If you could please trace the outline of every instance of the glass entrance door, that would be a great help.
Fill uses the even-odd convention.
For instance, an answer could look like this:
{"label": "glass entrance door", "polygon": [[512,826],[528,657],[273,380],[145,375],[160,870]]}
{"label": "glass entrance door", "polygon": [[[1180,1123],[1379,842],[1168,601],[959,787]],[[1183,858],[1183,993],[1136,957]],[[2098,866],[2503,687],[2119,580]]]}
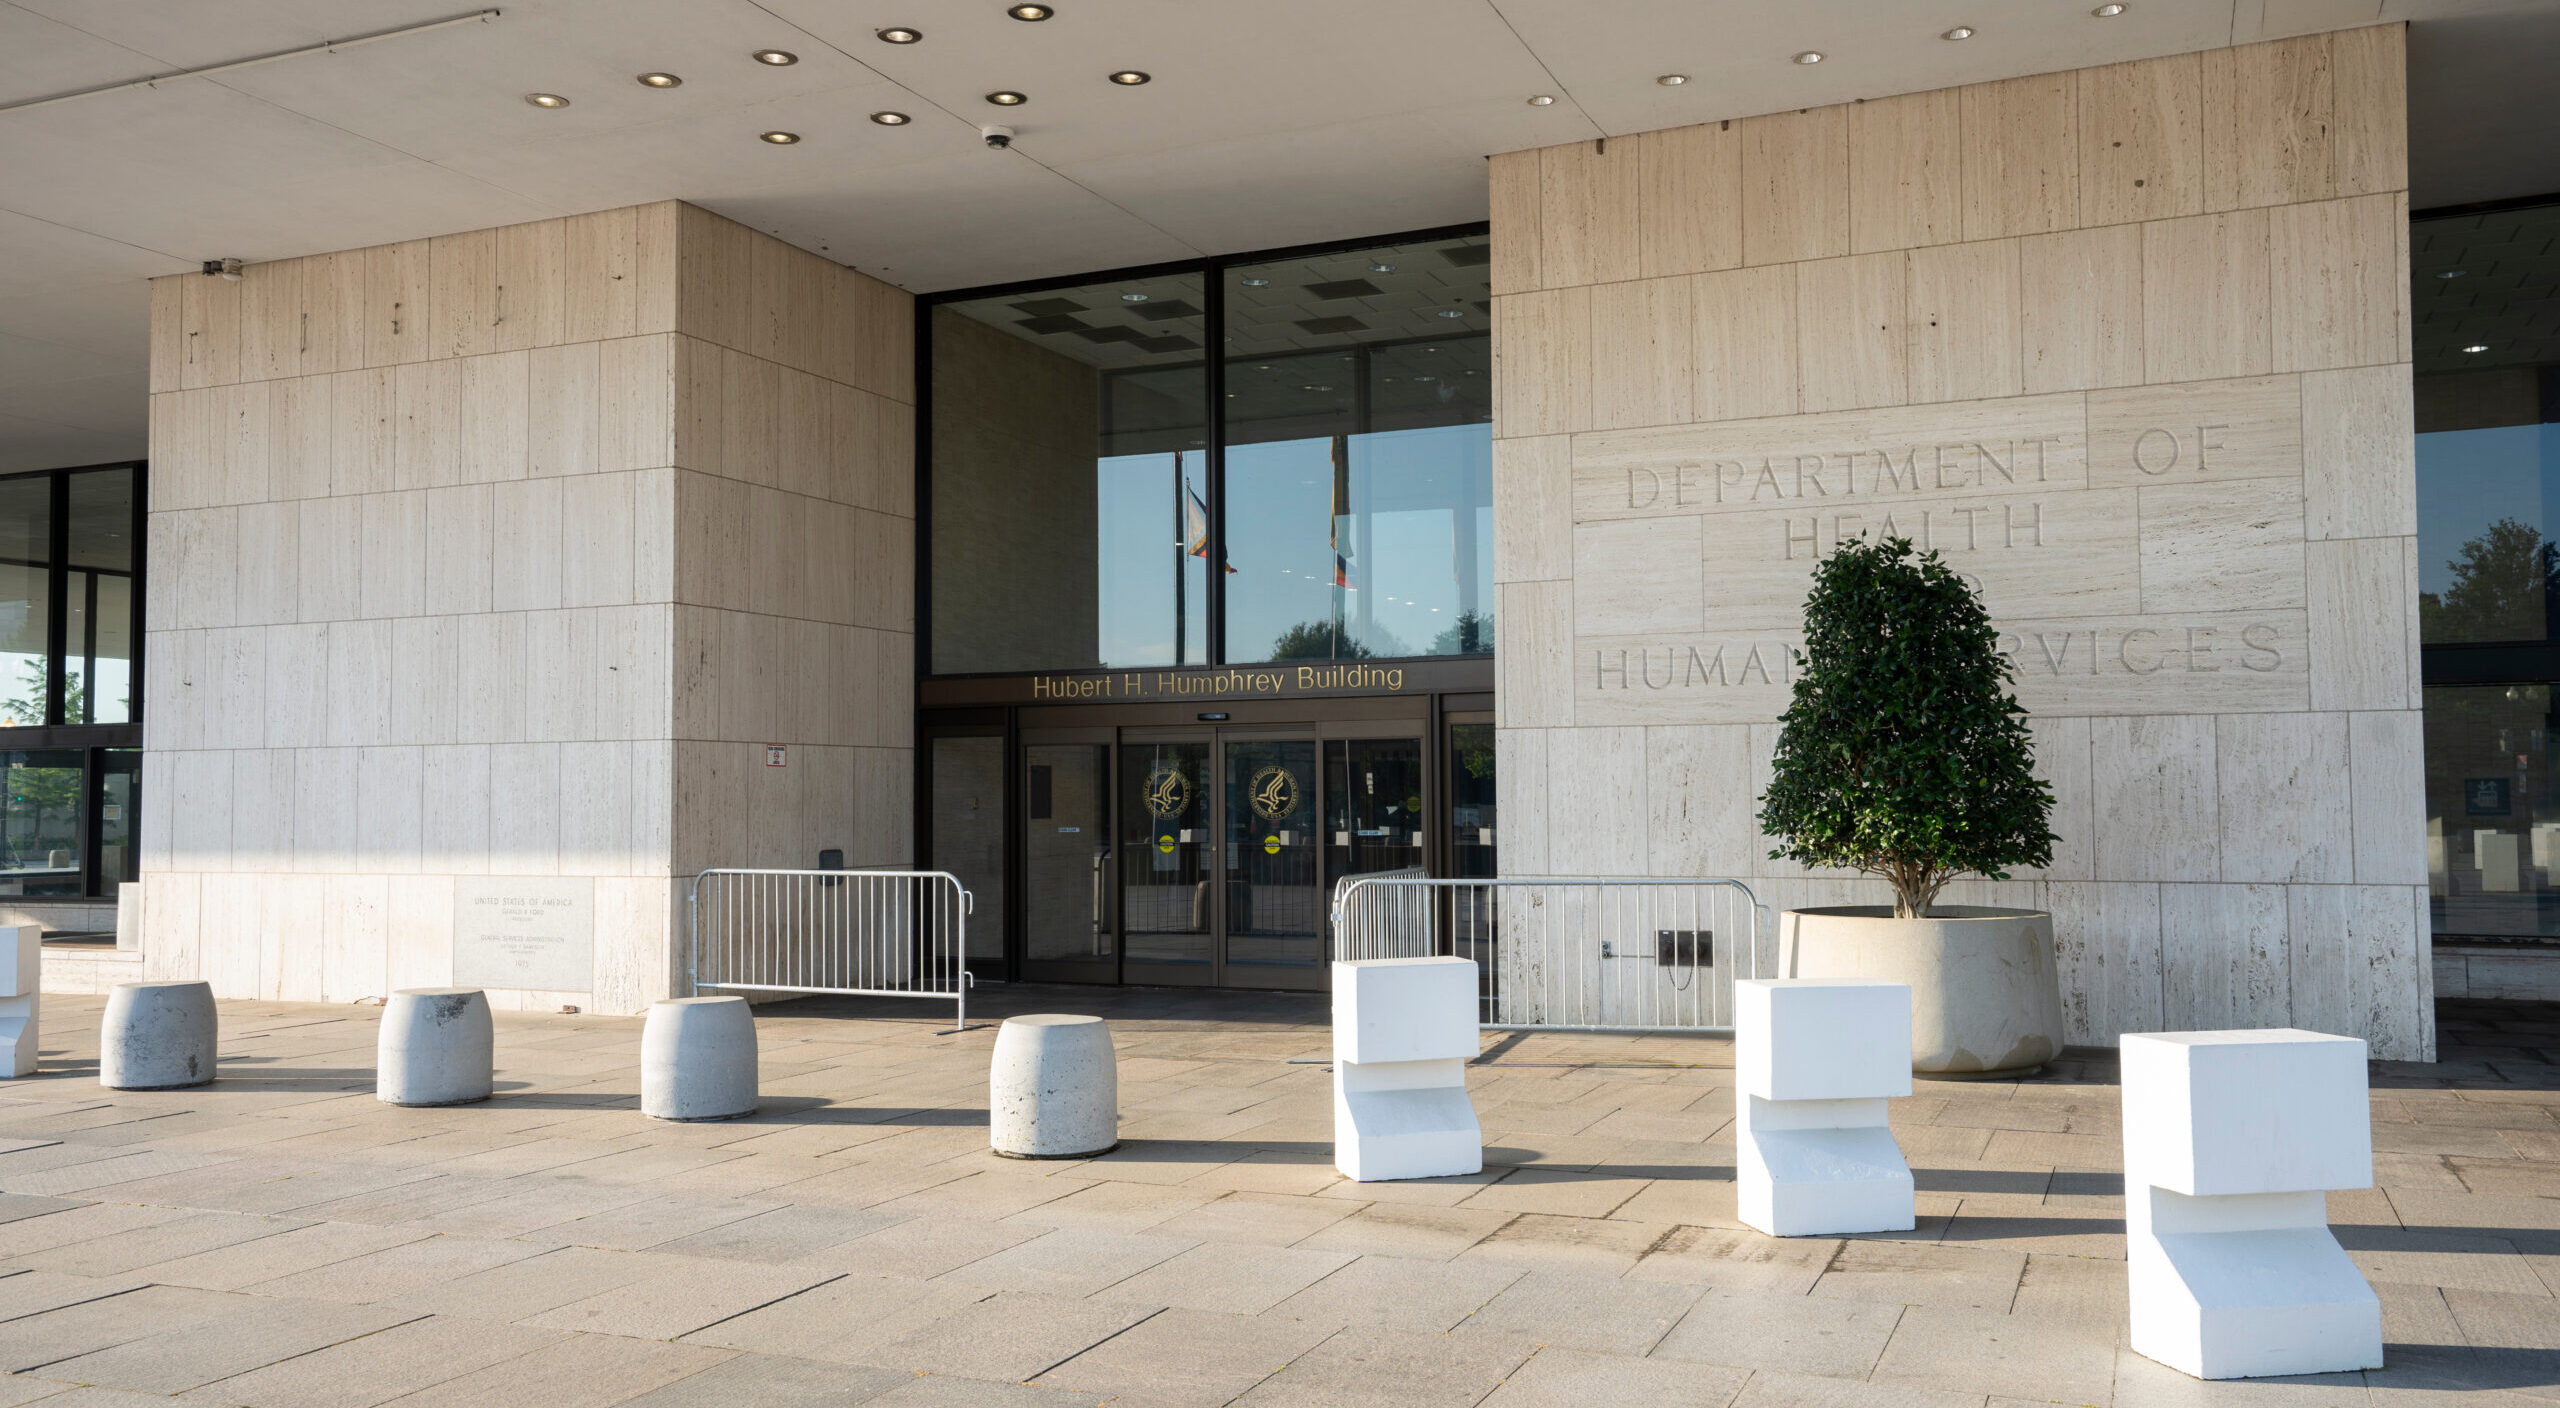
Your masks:
{"label": "glass entrance door", "polygon": [[1111,818],[1111,732],[1106,730],[1025,731],[1021,749],[1023,941],[1022,974],[1029,981],[1113,982],[1118,978],[1117,876]]}
{"label": "glass entrance door", "polygon": [[1216,981],[1214,856],[1213,732],[1199,729],[1173,735],[1125,736],[1120,747],[1118,844],[1125,982],[1205,985]]}
{"label": "glass entrance door", "polygon": [[1316,741],[1309,739],[1229,735],[1221,740],[1224,825],[1224,982],[1240,986],[1321,988],[1325,982],[1325,896],[1315,824],[1317,815]]}

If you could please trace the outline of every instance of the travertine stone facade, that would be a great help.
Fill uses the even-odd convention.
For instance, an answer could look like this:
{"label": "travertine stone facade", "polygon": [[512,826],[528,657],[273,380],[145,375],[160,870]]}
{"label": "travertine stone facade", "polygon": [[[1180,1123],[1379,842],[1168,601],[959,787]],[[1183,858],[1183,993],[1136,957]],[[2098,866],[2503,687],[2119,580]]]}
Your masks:
{"label": "travertine stone facade", "polygon": [[1812,562],[1846,536],[1884,530],[1932,545],[1980,583],[2020,674],[2063,839],[2050,869],[2003,884],[1968,882],[1949,898],[2053,909],[2075,1041],[2108,1044],[2124,1031],[2290,1024],[2369,1038],[2378,1057],[2421,1058],[2432,1051],[2417,657],[2402,28],[2386,26],[1502,155],[1491,163],[1499,388],[1496,461],[1502,741],[1509,872],[1739,875],[1776,906],[1882,900],[1880,884],[1773,862],[1755,822]]}
{"label": "travertine stone facade", "polygon": [[[908,856],[912,652],[912,306],[906,294],[700,210],[673,202],[259,265],[236,283],[192,274],[155,280],[142,944],[152,974],[206,977],[223,996],[341,1001],[450,980],[457,877],[556,876],[592,884],[593,982],[583,990],[492,993],[502,1004],[632,1011],[668,991],[685,877],[703,865],[809,865],[827,845],[862,863]],[[764,765],[773,743],[789,745],[785,768]]]}

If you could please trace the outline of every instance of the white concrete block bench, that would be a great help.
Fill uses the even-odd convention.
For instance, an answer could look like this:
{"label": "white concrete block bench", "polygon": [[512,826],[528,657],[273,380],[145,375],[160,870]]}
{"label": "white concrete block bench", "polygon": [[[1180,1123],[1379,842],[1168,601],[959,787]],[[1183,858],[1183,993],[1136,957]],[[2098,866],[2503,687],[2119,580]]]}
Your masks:
{"label": "white concrete block bench", "polygon": [[758,1052],[754,1025],[746,999],[738,996],[700,996],[653,1002],[644,1024],[641,1061],[642,1111],[653,1119],[686,1122],[732,1119],[753,1113],[758,1101]]}
{"label": "white concrete block bench", "polygon": [[1908,985],[1864,980],[1774,979],[1735,982],[1737,1215],[1746,1225],[1775,1236],[1829,1236],[1915,1228],[1915,1183],[1888,1125],[1888,1098],[1911,1094],[1911,995]]}
{"label": "white concrete block bench", "polygon": [[0,1079],[34,1075],[38,1069],[41,992],[41,944],[43,928],[32,925],[0,926]]}
{"label": "white concrete block bench", "polygon": [[1009,1018],[999,1027],[990,1064],[990,1145],[999,1156],[1030,1159],[1072,1159],[1104,1154],[1119,1146],[1116,1055],[1107,1023],[1099,1017],[1067,1014],[1036,1014]]}
{"label": "white concrete block bench", "polygon": [[490,1099],[494,1090],[492,1015],[485,994],[477,988],[426,988],[394,991],[385,1006],[377,1042],[377,1098],[388,1104],[423,1107],[459,1105]]}
{"label": "white concrete block bench", "polygon": [[218,1040],[218,1018],[210,985],[202,981],[142,981],[119,983],[111,989],[102,1022],[99,1077],[102,1087],[123,1090],[173,1089],[207,1084],[214,1080]]}
{"label": "white concrete block bench", "polygon": [[1332,989],[1336,1166],[1347,1178],[1363,1182],[1468,1175],[1483,1168],[1483,1137],[1465,1085],[1465,1067],[1480,1048],[1478,1017],[1479,969],[1473,961],[1451,957],[1333,962]]}
{"label": "white concrete block bench", "polygon": [[2287,1029],[2122,1035],[2120,1050],[2131,1342],[2137,1352],[2202,1379],[2260,1377],[2377,1368],[2383,1364],[2379,1299],[2328,1229],[2325,1192],[2373,1185],[2366,1045],[2362,1040]]}

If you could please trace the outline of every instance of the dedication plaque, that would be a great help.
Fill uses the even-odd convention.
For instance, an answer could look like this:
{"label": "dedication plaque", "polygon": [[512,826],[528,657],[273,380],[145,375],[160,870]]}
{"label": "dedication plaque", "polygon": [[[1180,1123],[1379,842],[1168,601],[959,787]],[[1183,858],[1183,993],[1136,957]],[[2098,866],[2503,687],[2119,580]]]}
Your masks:
{"label": "dedication plaque", "polygon": [[593,988],[594,884],[591,878],[467,876],[454,878],[453,985],[580,993]]}

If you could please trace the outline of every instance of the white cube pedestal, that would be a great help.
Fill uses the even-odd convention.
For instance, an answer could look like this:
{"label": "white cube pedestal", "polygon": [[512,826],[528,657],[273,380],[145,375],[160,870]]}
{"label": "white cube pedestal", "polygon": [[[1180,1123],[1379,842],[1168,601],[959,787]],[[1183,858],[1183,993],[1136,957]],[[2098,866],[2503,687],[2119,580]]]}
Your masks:
{"label": "white cube pedestal", "polygon": [[32,925],[0,926],[0,1077],[17,1079],[37,1072],[41,986],[41,927]]}
{"label": "white cube pedestal", "polygon": [[1335,1162],[1345,1177],[1364,1182],[1473,1174],[1482,1170],[1482,1133],[1465,1089],[1465,1063],[1478,1052],[1478,965],[1458,958],[1418,958],[1333,963]]}
{"label": "white cube pedestal", "polygon": [[2379,1300],[2327,1228],[2325,1190],[2371,1187],[2372,1163],[2365,1042],[2305,1031],[2281,1030],[2124,1034],[2121,1048],[2131,1342],[2135,1351],[2201,1379],[2307,1374],[2381,1367],[2383,1360]]}
{"label": "white cube pedestal", "polygon": [[1736,981],[1737,1202],[1742,1222],[1772,1236],[1826,1236],[1915,1228],[1915,1180],[1887,1126],[1887,1099],[1911,1093],[1911,999],[1908,985],[1869,981],[1781,979]]}

